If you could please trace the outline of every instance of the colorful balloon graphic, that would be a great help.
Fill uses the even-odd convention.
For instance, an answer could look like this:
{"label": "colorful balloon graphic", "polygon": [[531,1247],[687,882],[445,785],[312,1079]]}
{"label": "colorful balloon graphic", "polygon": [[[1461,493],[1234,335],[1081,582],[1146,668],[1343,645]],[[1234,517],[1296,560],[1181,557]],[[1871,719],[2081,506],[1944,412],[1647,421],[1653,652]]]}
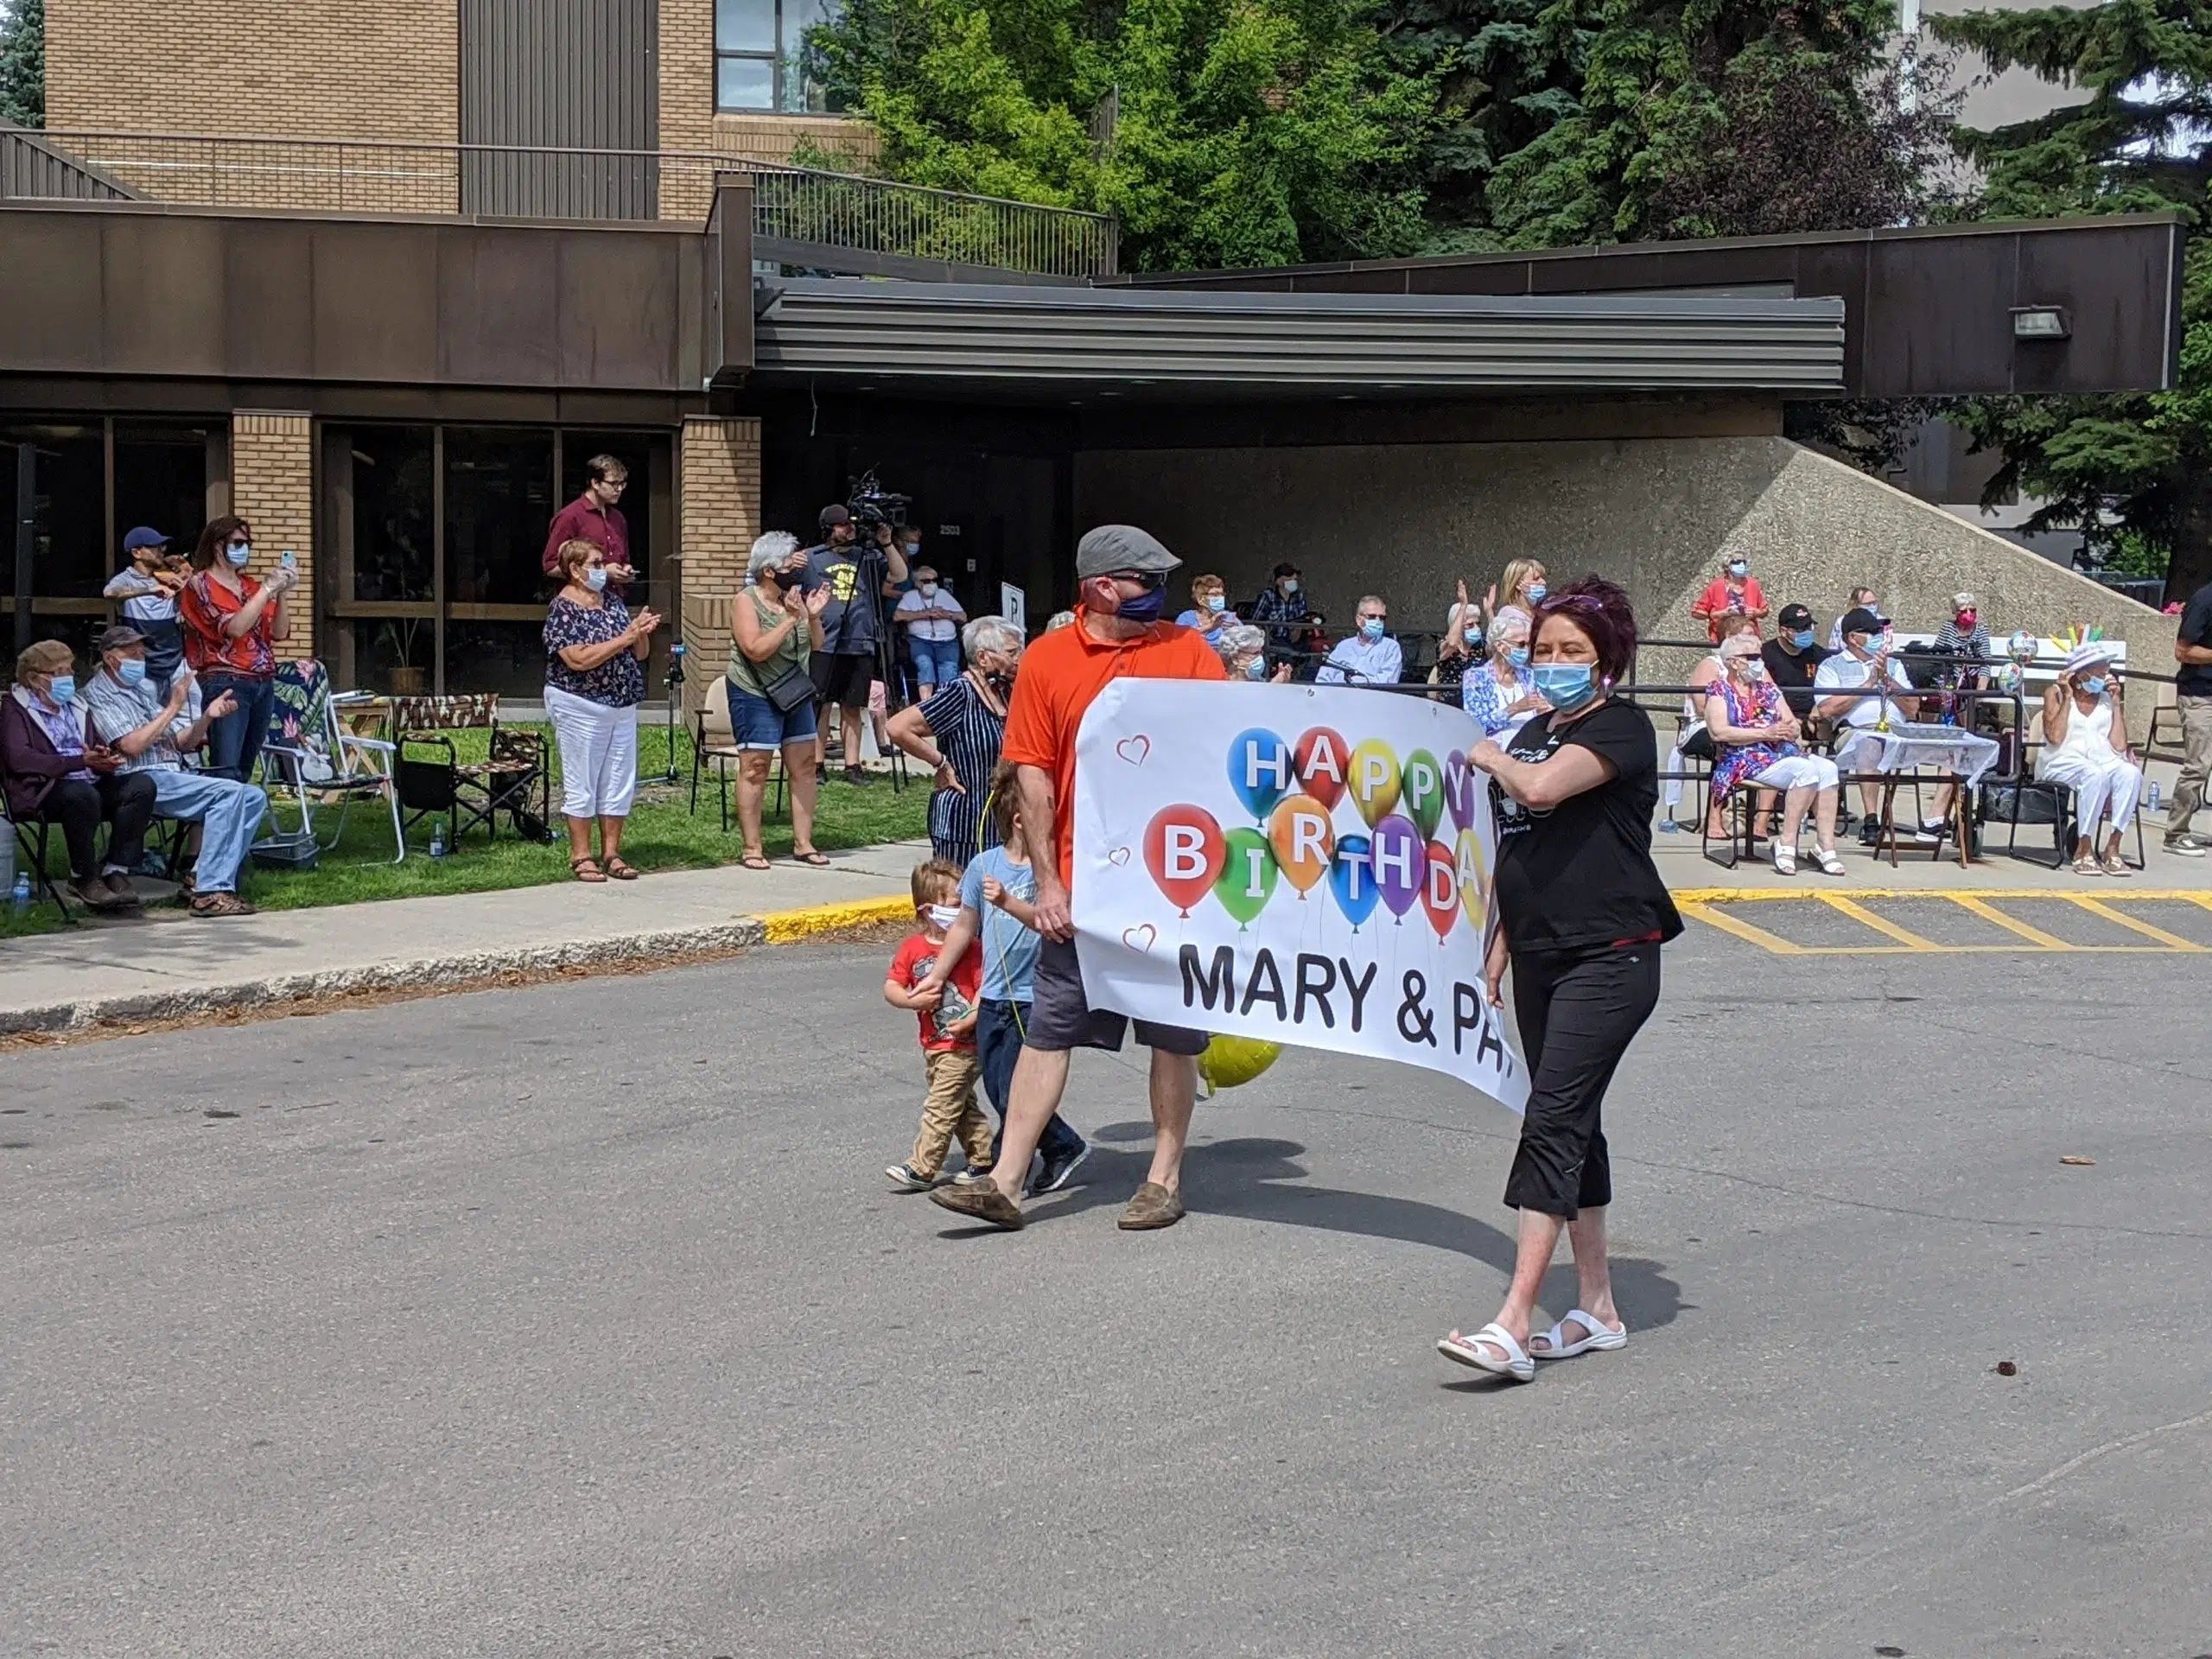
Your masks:
{"label": "colorful balloon graphic", "polygon": [[1313,728],[1300,736],[1294,748],[1294,765],[1300,782],[1306,793],[1320,803],[1324,808],[1332,811],[1344,795],[1350,749],[1342,736],[1330,728]]}
{"label": "colorful balloon graphic", "polygon": [[1400,799],[1402,779],[1397,760],[1388,745],[1379,740],[1370,739],[1354,747],[1345,785],[1359,815],[1370,829],[1379,828],[1379,821],[1390,813]]}
{"label": "colorful balloon graphic", "polygon": [[1444,763],[1444,790],[1446,808],[1454,826],[1462,831],[1473,829],[1475,819],[1475,790],[1481,785],[1482,774],[1471,764],[1465,752],[1455,750],[1447,754]]}
{"label": "colorful balloon graphic", "polygon": [[1247,1083],[1267,1071],[1282,1052],[1280,1045],[1262,1039],[1215,1033],[1198,1059],[1198,1076],[1210,1094]]}
{"label": "colorful balloon graphic", "polygon": [[1402,815],[1387,816],[1374,826],[1372,849],[1373,880],[1384,904],[1400,922],[1419,899],[1427,877],[1424,842],[1411,822]]}
{"label": "colorful balloon graphic", "polygon": [[1454,860],[1460,892],[1460,909],[1471,926],[1479,929],[1485,917],[1490,876],[1481,837],[1473,828],[1461,830],[1454,842]]}
{"label": "colorful balloon graphic", "polygon": [[1370,839],[1355,835],[1338,839],[1330,869],[1331,887],[1338,907],[1355,931],[1372,915],[1379,896],[1373,877]]}
{"label": "colorful balloon graphic", "polygon": [[1232,788],[1255,821],[1264,821],[1277,802],[1294,786],[1292,749],[1278,735],[1261,728],[1251,728],[1239,734],[1230,746],[1227,770]]}
{"label": "colorful balloon graphic", "polygon": [[1281,874],[1304,896],[1328,875],[1336,842],[1328,810],[1310,797],[1300,795],[1290,797],[1274,809],[1268,836]]}
{"label": "colorful balloon graphic", "polygon": [[1275,889],[1280,872],[1267,836],[1258,829],[1239,828],[1224,836],[1224,865],[1212,888],[1227,913],[1238,921],[1242,931],[1261,914]]}
{"label": "colorful balloon graphic", "polygon": [[1144,839],[1144,855],[1148,870],[1162,892],[1186,918],[1222,872],[1225,856],[1224,841],[1217,820],[1202,807],[1185,804],[1164,807],[1150,819]]}
{"label": "colorful balloon graphic", "polygon": [[1452,854],[1440,843],[1431,840],[1425,848],[1425,879],[1421,899],[1429,921],[1441,942],[1448,937],[1459,908],[1458,872]]}
{"label": "colorful balloon graphic", "polygon": [[1433,836],[1444,806],[1443,771],[1433,756],[1425,749],[1418,749],[1408,754],[1403,765],[1402,803],[1426,840]]}

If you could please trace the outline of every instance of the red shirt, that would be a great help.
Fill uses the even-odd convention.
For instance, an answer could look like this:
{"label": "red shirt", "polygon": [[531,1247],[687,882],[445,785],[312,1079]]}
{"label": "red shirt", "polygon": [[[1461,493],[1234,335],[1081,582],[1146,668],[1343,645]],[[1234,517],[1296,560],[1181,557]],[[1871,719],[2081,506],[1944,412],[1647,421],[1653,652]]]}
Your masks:
{"label": "red shirt", "polygon": [[[925,1052],[973,1050],[977,1045],[973,1029],[957,1037],[946,1036],[944,1030],[969,1016],[980,995],[982,951],[971,946],[955,968],[937,1009],[918,1011],[920,1040]],[[943,941],[932,941],[918,931],[904,941],[892,961],[887,978],[905,990],[912,991],[937,964]]]}
{"label": "red shirt", "polygon": [[254,627],[234,639],[225,636],[224,625],[258,593],[264,584],[249,576],[240,576],[241,593],[235,594],[226,586],[214,581],[209,571],[195,572],[177,595],[186,661],[196,674],[213,671],[257,677],[273,677],[276,667],[272,635],[282,600],[274,600],[264,608]]}
{"label": "red shirt", "polygon": [[1726,578],[1714,578],[1692,607],[1692,614],[1707,620],[1709,638],[1717,644],[1720,638],[1719,619],[1732,610],[1756,616],[1764,613],[1766,603],[1756,576],[1744,577],[1741,596],[1732,595]]}
{"label": "red shirt", "polygon": [[1075,624],[1046,634],[1028,647],[1020,660],[1001,747],[1002,759],[1052,772],[1055,789],[1055,825],[1061,880],[1071,885],[1076,736],[1084,715],[1098,693],[1114,678],[1123,677],[1224,681],[1227,675],[1218,656],[1197,631],[1165,622],[1125,642],[1095,639],[1086,626],[1086,612],[1078,609]]}
{"label": "red shirt", "polygon": [[567,540],[580,539],[592,542],[601,548],[607,563],[628,567],[630,563],[626,522],[619,508],[601,509],[588,492],[563,509],[554,518],[542,557],[542,568],[547,575],[558,573],[558,550]]}

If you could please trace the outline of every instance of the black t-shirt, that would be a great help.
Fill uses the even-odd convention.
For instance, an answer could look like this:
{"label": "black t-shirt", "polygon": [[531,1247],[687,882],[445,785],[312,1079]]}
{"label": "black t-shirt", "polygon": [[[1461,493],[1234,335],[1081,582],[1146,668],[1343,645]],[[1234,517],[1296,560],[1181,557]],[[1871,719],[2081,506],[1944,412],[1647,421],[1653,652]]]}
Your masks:
{"label": "black t-shirt", "polygon": [[[2212,583],[2198,589],[2187,602],[2177,627],[2177,640],[2183,644],[2212,647]],[[2196,696],[2212,696],[2212,664],[2183,664],[2175,677],[2177,694]]]}
{"label": "black t-shirt", "polygon": [[1816,644],[1794,654],[1785,649],[1780,641],[1770,639],[1762,645],[1761,654],[1771,679],[1783,692],[1789,708],[1802,719],[1810,716],[1815,700],[1811,689],[1819,664],[1837,653]]}
{"label": "black t-shirt", "polygon": [[1584,747],[1612,764],[1615,777],[1543,812],[1521,806],[1492,780],[1492,804],[1499,836],[1494,892],[1510,949],[1516,952],[1586,948],[1680,934],[1683,926],[1650,855],[1650,825],[1658,795],[1656,741],[1649,715],[1633,704],[1609,701],[1554,734],[1550,712],[1530,718],[1505,746],[1508,754],[1524,762],[1541,763],[1565,745]]}

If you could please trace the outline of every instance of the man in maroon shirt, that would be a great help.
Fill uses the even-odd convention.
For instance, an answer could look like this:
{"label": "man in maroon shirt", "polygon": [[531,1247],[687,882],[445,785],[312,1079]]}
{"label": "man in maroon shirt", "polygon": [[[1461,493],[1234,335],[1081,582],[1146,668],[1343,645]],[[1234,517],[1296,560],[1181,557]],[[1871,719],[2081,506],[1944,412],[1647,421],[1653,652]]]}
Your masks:
{"label": "man in maroon shirt", "polygon": [[626,486],[626,468],[618,458],[602,453],[586,462],[588,480],[584,493],[555,516],[540,563],[546,575],[559,573],[558,549],[568,540],[581,539],[594,543],[603,550],[609,583],[626,583],[636,576],[630,561],[626,524],[617,505]]}

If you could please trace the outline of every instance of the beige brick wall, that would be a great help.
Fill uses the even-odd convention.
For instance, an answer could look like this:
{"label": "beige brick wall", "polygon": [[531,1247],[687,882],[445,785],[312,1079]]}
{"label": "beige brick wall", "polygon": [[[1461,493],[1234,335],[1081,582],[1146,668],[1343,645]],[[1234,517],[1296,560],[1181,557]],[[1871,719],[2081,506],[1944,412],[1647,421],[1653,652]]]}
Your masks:
{"label": "beige brick wall", "polygon": [[289,636],[277,645],[280,658],[299,658],[313,654],[315,619],[314,504],[311,417],[302,412],[235,410],[232,425],[232,496],[234,511],[251,525],[255,551],[252,575],[266,577],[287,549],[296,554],[302,580],[287,601]]}
{"label": "beige brick wall", "polygon": [[678,518],[681,565],[682,636],[693,661],[686,683],[686,709],[696,708],[709,681],[726,670],[729,650],[730,601],[743,582],[744,566],[753,542],[760,533],[761,465],[760,423],[757,418],[692,417],[683,423],[680,441]]}

